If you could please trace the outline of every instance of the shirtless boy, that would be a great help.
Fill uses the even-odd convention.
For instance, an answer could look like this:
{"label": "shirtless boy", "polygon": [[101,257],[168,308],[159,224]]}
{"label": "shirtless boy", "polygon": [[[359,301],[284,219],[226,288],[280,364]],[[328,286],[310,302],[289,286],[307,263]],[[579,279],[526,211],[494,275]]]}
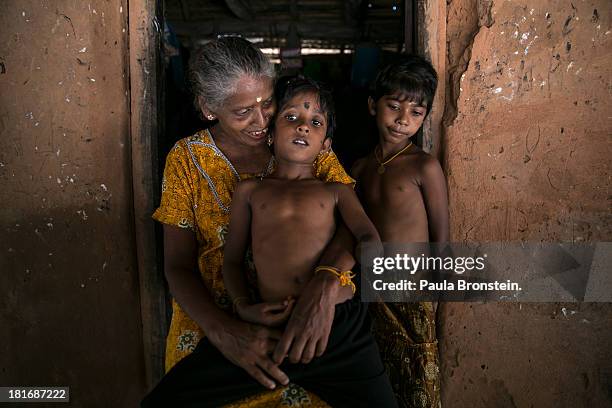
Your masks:
{"label": "shirtless boy", "polygon": [[[267,178],[246,180],[239,183],[233,197],[229,228],[225,248],[223,270],[224,282],[237,313],[244,320],[268,326],[282,325],[291,313],[294,298],[299,297],[303,287],[315,273],[315,267],[323,251],[332,238],[336,228],[336,213],[340,216],[359,244],[380,244],[380,238],[374,226],[366,215],[351,187],[340,183],[326,183],[315,179],[312,166],[319,154],[325,154],[330,148],[334,121],[331,96],[314,81],[299,77],[278,84],[277,92],[278,114],[273,130],[276,170]],[[318,356],[306,364],[294,364],[286,359],[279,367],[288,375],[291,381],[305,388],[335,407],[398,407],[371,331],[364,304],[356,299],[337,305],[328,344],[305,344],[305,349]],[[249,374],[223,357],[205,338],[191,355],[182,360],[161,382],[155,397],[176,405],[198,401],[205,404],[197,406],[219,406],[264,390]],[[257,273],[258,301],[250,299],[244,272],[244,257],[250,242]],[[353,285],[346,274],[331,269],[317,272],[337,274],[343,284]]]}
{"label": "shirtless boy", "polygon": [[[375,225],[383,242],[392,243],[448,242],[449,238],[449,222],[447,192],[444,174],[438,161],[414,144],[413,137],[421,127],[431,108],[437,84],[437,75],[430,63],[418,56],[408,56],[399,62],[386,67],[377,75],[374,91],[368,101],[370,113],[375,117],[378,130],[378,144],[372,153],[355,163],[352,172],[357,181],[357,190],[366,212]],[[385,349],[381,350],[384,362],[391,367],[391,380],[398,398],[407,403],[415,389],[427,389],[428,406],[438,406],[436,400],[439,396],[439,382],[437,378],[437,351],[432,303],[381,303],[371,305],[370,310],[373,317],[376,336],[384,339]],[[410,368],[402,366],[403,361],[409,361]],[[410,379],[400,373],[411,372]]]}
{"label": "shirtless boy", "polygon": [[447,242],[449,237],[447,192],[445,178],[438,160],[415,145],[412,138],[421,127],[431,108],[437,83],[436,73],[429,63],[418,57],[407,57],[403,62],[391,65],[382,70],[377,77],[374,92],[368,101],[370,113],[376,118],[379,143],[371,154],[360,160],[354,165],[353,174],[358,181],[358,190],[365,210],[374,223],[383,242]]}

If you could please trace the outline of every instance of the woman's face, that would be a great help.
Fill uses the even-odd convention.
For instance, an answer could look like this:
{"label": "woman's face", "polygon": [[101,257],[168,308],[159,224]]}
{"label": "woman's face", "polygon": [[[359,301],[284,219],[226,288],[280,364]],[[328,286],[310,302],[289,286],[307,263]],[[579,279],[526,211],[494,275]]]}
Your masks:
{"label": "woman's face", "polygon": [[265,77],[256,78],[246,75],[241,75],[235,85],[235,92],[226,99],[222,106],[215,110],[209,110],[218,118],[217,130],[235,141],[248,146],[256,146],[266,142],[270,122],[275,112],[275,105],[273,97],[273,82],[271,78]]}

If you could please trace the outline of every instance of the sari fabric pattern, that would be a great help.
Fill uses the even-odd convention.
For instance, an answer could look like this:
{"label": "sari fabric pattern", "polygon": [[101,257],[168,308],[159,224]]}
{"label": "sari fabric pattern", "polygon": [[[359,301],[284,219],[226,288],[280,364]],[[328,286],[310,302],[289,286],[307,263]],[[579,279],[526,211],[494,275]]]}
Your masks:
{"label": "sari fabric pattern", "polygon": [[373,322],[373,331],[379,345],[383,362],[386,367],[400,407],[405,408],[437,408],[441,406],[440,391],[440,377],[438,347],[435,329],[434,307],[430,301],[414,303],[370,303],[370,312]]}

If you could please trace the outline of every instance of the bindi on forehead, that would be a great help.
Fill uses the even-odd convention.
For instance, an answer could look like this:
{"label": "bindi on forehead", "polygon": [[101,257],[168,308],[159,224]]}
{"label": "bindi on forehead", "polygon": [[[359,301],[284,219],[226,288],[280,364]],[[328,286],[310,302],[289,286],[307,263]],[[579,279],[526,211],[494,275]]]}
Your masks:
{"label": "bindi on forehead", "polygon": [[256,97],[256,101],[257,103],[261,102],[263,98],[261,97]]}
{"label": "bindi on forehead", "polygon": [[304,108],[308,110],[310,107],[310,103],[309,101],[305,101],[303,105],[304,105]]}

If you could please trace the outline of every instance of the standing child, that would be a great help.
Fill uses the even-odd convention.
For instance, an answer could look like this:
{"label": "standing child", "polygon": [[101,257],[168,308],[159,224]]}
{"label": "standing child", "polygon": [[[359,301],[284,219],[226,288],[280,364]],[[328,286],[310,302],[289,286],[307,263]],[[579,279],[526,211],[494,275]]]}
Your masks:
{"label": "standing child", "polygon": [[[326,153],[330,147],[334,121],[331,96],[314,81],[299,77],[279,84],[277,98],[279,108],[273,131],[276,168],[270,176],[262,179],[250,179],[239,183],[233,197],[229,228],[225,248],[223,270],[224,282],[237,313],[243,320],[267,326],[281,326],[290,315],[294,299],[300,296],[303,288],[315,273],[330,273],[337,276],[343,286],[348,285],[355,289],[350,272],[341,272],[330,267],[315,267],[336,229],[336,213],[340,216],[359,243],[381,243],[376,229],[366,215],[351,187],[340,183],[325,183],[315,178],[313,164],[318,155]],[[316,394],[334,407],[397,407],[393,392],[380,357],[379,350],[371,333],[364,304],[356,299],[337,305],[328,344],[310,343],[301,345],[306,356],[317,356],[311,361],[296,361],[297,356],[291,355],[280,366],[293,382]],[[265,389],[243,370],[228,360],[204,338],[192,354],[177,364],[146,399],[144,406],[180,406],[192,404],[199,406],[219,406],[260,392]],[[257,271],[258,300],[250,298],[243,266],[249,242],[252,246],[253,258]]]}
{"label": "standing child", "polygon": [[[431,109],[437,85],[437,75],[430,63],[418,56],[407,56],[400,61],[384,68],[377,76],[373,93],[368,101],[370,113],[376,118],[379,143],[371,154],[356,162],[353,169],[353,175],[357,180],[357,189],[364,208],[376,227],[383,242],[404,243],[447,242],[449,238],[448,203],[445,177],[438,161],[414,144],[412,138],[418,132]],[[433,306],[428,302],[414,303],[382,303],[370,305],[370,310],[373,317],[376,337],[385,341],[380,341],[382,357],[390,372],[391,381],[401,405],[425,407],[437,407],[439,400],[439,372]]]}

